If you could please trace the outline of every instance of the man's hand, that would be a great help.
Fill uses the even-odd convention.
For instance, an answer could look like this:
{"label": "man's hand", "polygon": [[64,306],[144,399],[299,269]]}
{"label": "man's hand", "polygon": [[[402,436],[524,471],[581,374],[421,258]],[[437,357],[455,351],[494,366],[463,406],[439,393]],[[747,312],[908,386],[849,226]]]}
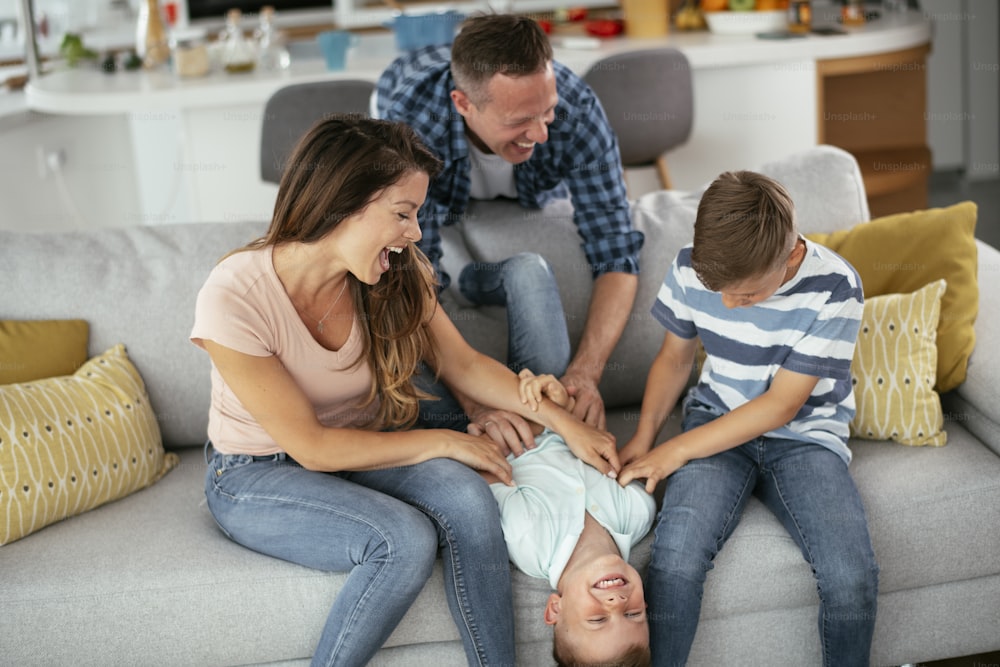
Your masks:
{"label": "man's hand", "polygon": [[530,424],[521,416],[511,412],[480,406],[469,415],[470,421],[467,432],[474,436],[486,435],[491,438],[505,455],[512,453],[517,457],[524,452],[525,448],[530,449],[535,447],[534,437]]}
{"label": "man's hand", "polygon": [[571,411],[576,417],[588,424],[603,431],[606,427],[606,417],[604,404],[595,380],[582,374],[570,371],[560,379],[575,401]]}

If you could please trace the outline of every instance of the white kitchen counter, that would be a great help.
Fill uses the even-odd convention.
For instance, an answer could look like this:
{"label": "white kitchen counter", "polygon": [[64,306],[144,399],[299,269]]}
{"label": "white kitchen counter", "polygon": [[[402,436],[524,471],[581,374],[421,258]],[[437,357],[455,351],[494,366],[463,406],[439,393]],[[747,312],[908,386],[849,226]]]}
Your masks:
{"label": "white kitchen counter", "polygon": [[[118,114],[129,124],[143,218],[152,222],[263,219],[270,218],[276,188],[259,180],[260,122],[265,102],[274,91],[292,83],[339,78],[374,80],[397,54],[391,33],[362,34],[344,72],[327,72],[319,57],[294,58],[289,71],[240,74],[214,73],[201,79],[177,79],[169,71],[103,73],[92,68],[52,72],[28,83],[24,94],[28,109],[49,114]],[[816,144],[823,119],[819,62],[897,52],[927,45],[931,39],[931,22],[917,11],[891,14],[841,35],[769,41],[752,36],[673,32],[664,38],[642,40],[623,38],[603,39],[596,49],[563,49],[555,36],[555,58],[580,74],[603,56],[618,52],[665,46],[678,47],[688,57],[694,74],[695,125],[688,143],[668,155],[675,188],[696,188],[728,169],[749,168]],[[829,6],[823,25],[836,25]]]}

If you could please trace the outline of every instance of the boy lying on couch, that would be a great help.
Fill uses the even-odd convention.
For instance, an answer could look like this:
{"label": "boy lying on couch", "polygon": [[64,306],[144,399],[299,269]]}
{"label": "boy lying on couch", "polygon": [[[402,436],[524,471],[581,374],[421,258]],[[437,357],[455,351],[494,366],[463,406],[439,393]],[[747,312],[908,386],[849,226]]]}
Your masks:
{"label": "boy lying on couch", "polygon": [[[517,457],[509,455],[514,486],[508,486],[489,473],[480,473],[486,478],[499,505],[504,536],[512,562],[527,575],[548,580],[553,589],[545,609],[545,623],[554,626],[553,656],[559,665],[602,664],[649,665],[649,635],[643,586],[639,573],[627,562],[631,548],[649,532],[655,513],[655,502],[638,481],[625,487],[576,457],[559,434],[532,422],[536,445]],[[573,399],[555,377],[548,375],[535,376],[528,368],[520,371],[522,400],[538,404],[545,398],[571,411]]]}

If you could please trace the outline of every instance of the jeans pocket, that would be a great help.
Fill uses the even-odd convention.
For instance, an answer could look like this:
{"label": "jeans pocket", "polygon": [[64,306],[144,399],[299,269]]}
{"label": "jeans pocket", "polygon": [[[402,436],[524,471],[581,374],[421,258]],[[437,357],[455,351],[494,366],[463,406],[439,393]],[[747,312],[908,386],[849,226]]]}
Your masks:
{"label": "jeans pocket", "polygon": [[253,456],[244,454],[228,455],[215,452],[209,460],[209,468],[212,472],[215,479],[222,477],[227,472],[250,464],[254,462]]}

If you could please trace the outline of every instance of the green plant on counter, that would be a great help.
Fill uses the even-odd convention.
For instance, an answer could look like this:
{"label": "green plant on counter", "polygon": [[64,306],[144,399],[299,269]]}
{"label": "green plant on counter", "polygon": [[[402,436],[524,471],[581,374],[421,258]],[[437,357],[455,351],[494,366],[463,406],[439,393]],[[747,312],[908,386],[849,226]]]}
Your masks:
{"label": "green plant on counter", "polygon": [[70,67],[75,67],[80,60],[96,60],[98,56],[96,52],[84,46],[80,35],[73,33],[66,33],[61,43],[59,50],[60,56],[64,58]]}

